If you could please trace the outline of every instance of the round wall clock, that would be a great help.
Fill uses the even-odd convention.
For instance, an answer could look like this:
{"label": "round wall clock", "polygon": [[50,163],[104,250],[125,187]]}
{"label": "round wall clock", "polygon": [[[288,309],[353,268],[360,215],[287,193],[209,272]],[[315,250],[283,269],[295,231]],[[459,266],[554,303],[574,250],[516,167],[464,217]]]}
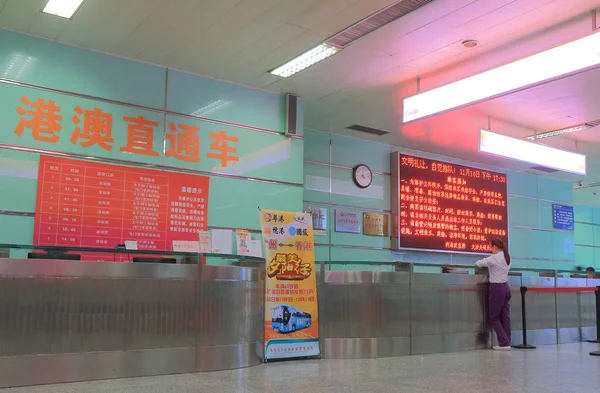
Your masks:
{"label": "round wall clock", "polygon": [[356,185],[360,188],[366,188],[370,186],[372,182],[373,178],[371,169],[367,165],[359,164],[353,168],[353,180]]}

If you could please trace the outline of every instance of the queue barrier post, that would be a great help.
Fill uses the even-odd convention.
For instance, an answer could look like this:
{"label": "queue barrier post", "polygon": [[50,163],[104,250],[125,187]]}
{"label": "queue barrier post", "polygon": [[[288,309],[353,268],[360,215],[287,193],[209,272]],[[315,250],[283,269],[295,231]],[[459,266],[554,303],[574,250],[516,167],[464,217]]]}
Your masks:
{"label": "queue barrier post", "polygon": [[[597,335],[596,340],[592,340],[589,342],[594,342],[598,343],[600,339],[600,286],[598,287],[597,287],[595,292],[596,312],[596,327]],[[600,356],[600,351],[594,351],[589,353],[591,354],[589,355],[596,356]]]}
{"label": "queue barrier post", "polygon": [[598,286],[595,292],[595,298],[596,306],[595,311],[596,309],[596,338],[592,340],[587,340],[587,342],[592,343],[600,343],[600,323],[598,319],[600,310],[600,308],[599,310],[600,304],[598,296],[598,289],[600,289]]}
{"label": "queue barrier post", "polygon": [[526,308],[525,295],[527,291],[527,287],[521,286],[520,289],[521,297],[522,319],[522,330],[523,342],[522,344],[513,346],[514,348],[521,349],[535,349],[536,347],[528,344],[527,339],[526,313]]}

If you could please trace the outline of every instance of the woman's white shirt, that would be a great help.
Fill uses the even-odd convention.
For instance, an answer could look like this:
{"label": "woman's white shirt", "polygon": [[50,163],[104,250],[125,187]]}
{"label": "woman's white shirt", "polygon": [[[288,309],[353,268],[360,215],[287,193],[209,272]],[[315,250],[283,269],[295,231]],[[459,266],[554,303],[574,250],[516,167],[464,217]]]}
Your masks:
{"label": "woman's white shirt", "polygon": [[508,274],[511,266],[507,264],[503,252],[499,252],[476,262],[475,265],[478,267],[487,267],[489,271],[489,277],[491,283],[504,283],[508,281]]}

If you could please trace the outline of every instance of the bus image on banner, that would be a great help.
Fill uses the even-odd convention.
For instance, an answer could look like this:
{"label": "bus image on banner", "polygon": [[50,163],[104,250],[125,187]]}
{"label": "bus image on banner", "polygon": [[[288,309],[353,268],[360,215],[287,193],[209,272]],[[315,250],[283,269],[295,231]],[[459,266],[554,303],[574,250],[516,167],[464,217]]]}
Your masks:
{"label": "bus image on banner", "polygon": [[273,308],[272,309],[272,330],[282,333],[294,332],[298,330],[310,327],[312,322],[312,318],[311,314],[294,307],[284,304],[280,304]]}

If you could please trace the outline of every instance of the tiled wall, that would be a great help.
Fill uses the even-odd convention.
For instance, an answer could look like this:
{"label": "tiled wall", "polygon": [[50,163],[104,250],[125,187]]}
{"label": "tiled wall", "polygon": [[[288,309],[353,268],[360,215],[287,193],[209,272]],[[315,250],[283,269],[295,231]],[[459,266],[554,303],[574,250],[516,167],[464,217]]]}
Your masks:
{"label": "tiled wall", "polygon": [[577,264],[583,268],[594,267],[597,271],[600,270],[600,208],[596,207],[580,205],[575,205],[575,248]]}
{"label": "tiled wall", "polygon": [[[0,30],[0,68],[1,126],[0,143],[6,146],[0,150],[0,211],[34,213],[39,154],[11,149],[10,146],[21,146],[150,164],[148,157],[134,157],[114,151],[82,150],[68,142],[71,112],[64,112],[63,131],[65,141],[50,147],[31,139],[31,133],[18,138],[13,133],[20,116],[16,110],[22,96],[59,100],[64,111],[80,103],[112,111],[118,117],[144,115],[157,118],[157,139],[163,138],[171,121],[191,122],[200,128],[200,135],[225,129],[239,133],[245,138],[240,147],[241,165],[224,168],[205,160],[198,165],[168,162],[163,155],[150,163],[213,172],[209,205],[209,226],[258,229],[257,206],[298,211],[303,205],[328,208],[328,229],[325,236],[317,236],[317,260],[390,262],[394,260],[422,261],[442,263],[471,263],[475,257],[443,253],[392,253],[390,239],[333,232],[335,209],[390,212],[389,155],[396,147],[313,131],[306,132],[305,141],[283,137],[285,100],[283,96],[124,59]],[[515,264],[520,266],[558,268],[574,266],[576,248],[579,261],[599,257],[588,249],[596,227],[578,207],[578,230],[575,243],[573,233],[553,230],[551,220],[552,202],[572,204],[571,184],[529,174],[508,172],[510,239]],[[0,213],[0,243],[28,243],[32,241],[33,217]],[[375,173],[372,186],[365,190],[356,189],[351,178],[351,168],[359,163],[368,164]],[[277,182],[273,184],[222,177],[219,173],[256,177]],[[115,139],[123,138],[126,128],[115,126]]]}
{"label": "tiled wall", "polygon": [[[153,164],[156,168],[183,169],[202,172],[211,176],[208,221],[210,227],[259,229],[257,206],[298,212],[302,208],[303,178],[303,139],[284,137],[285,99],[280,95],[103,54],[11,32],[0,29],[0,146],[0,212],[0,243],[31,244],[34,218],[30,216],[35,212],[39,151],[57,152],[79,157],[96,157],[99,161],[119,160],[129,164]],[[23,96],[33,102],[41,98],[46,104],[52,99],[60,109],[60,141],[53,143],[36,140],[29,128],[20,135],[14,132],[22,117],[17,108],[24,105]],[[109,151],[98,146],[84,147],[70,141],[75,125],[72,119],[77,105],[85,110],[97,108],[112,115],[112,131],[115,147]],[[171,123],[199,127],[201,161],[197,162],[179,160],[166,156],[163,141]],[[139,116],[154,121],[154,147],[160,154],[155,157],[122,152],[117,145],[126,143],[127,124],[124,118]],[[213,141],[210,134],[224,131],[239,138],[236,147],[239,161],[226,167],[207,155]],[[38,153],[23,151],[22,147],[38,149]],[[300,106],[298,118],[302,119],[302,110]],[[249,177],[268,181],[253,181]]]}
{"label": "tiled wall", "polygon": [[[317,237],[317,260],[344,261],[391,261],[395,260],[440,263],[473,263],[478,257],[451,253],[413,252],[392,252],[390,239],[356,234],[338,233],[334,231],[335,209],[390,212],[390,169],[389,157],[391,152],[397,151],[469,165],[468,163],[428,154],[408,151],[392,146],[310,130],[305,130],[304,206],[324,207],[328,209],[328,228],[325,236]],[[500,168],[488,168],[508,174],[509,211],[509,232],[510,250],[516,267],[571,269],[575,264],[574,232],[554,230],[552,226],[552,203],[572,204],[572,189],[570,183],[524,173],[506,171]],[[360,163],[367,164],[374,172],[373,184],[365,191],[354,186],[351,175],[351,168]]]}

